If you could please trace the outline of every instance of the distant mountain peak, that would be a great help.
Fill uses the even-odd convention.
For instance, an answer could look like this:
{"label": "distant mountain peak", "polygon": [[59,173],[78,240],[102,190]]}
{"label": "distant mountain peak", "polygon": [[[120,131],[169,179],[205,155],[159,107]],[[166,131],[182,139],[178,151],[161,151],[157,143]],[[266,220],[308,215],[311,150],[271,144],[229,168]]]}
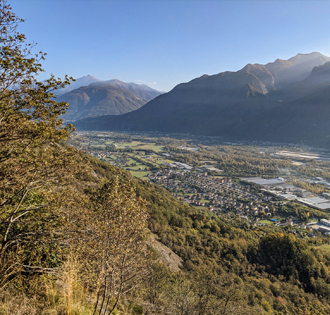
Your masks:
{"label": "distant mountain peak", "polygon": [[284,62],[286,60],[284,60],[277,58],[274,62],[274,64],[280,64]]}
{"label": "distant mountain peak", "polygon": [[306,53],[308,54],[299,53],[293,57],[292,57],[287,60],[279,59],[279,58],[272,62],[267,63],[265,66],[275,78],[275,83],[280,87],[289,84],[294,84],[307,78],[307,77],[315,66],[320,66],[329,61],[330,61],[330,57],[328,57],[318,52]]}
{"label": "distant mountain peak", "polygon": [[288,61],[295,65],[300,63],[309,61],[316,58],[330,58],[318,52],[311,52],[313,53],[302,54],[304,53],[299,53],[295,56],[288,59]]}
{"label": "distant mountain peak", "polygon": [[98,79],[95,77],[89,74],[87,75],[82,77],[80,77],[85,79],[88,78],[93,79],[97,81],[103,81],[99,79]]}
{"label": "distant mountain peak", "polygon": [[74,84],[76,83],[75,87],[59,97],[58,101],[67,101],[70,105],[63,119],[70,120],[81,118],[106,115],[110,114],[115,115],[120,115],[135,110],[139,108],[162,93],[147,86],[123,82],[117,79],[115,79],[104,81],[99,80],[90,75],[88,75],[76,80]]}
{"label": "distant mountain peak", "polygon": [[103,82],[115,82],[122,83],[124,82],[118,79],[109,79],[111,80],[107,80]]}
{"label": "distant mountain peak", "polygon": [[89,75],[78,78],[75,78],[75,81],[72,82],[64,88],[57,90],[57,95],[62,95],[71,91],[75,89],[79,88],[83,86],[87,86],[92,83],[97,82],[102,82],[102,80],[96,78],[90,75]]}
{"label": "distant mountain peak", "polygon": [[89,74],[82,77],[76,79],[64,88],[58,90],[56,94],[59,96],[79,88],[84,87],[91,85],[94,87],[97,86],[104,86],[102,87],[111,86],[115,86],[121,88],[127,89],[134,93],[136,89],[145,90],[143,91],[148,92],[148,95],[144,95],[141,97],[148,101],[157,96],[164,93],[156,90],[144,84],[128,83],[121,81],[118,79],[105,80],[101,80]]}

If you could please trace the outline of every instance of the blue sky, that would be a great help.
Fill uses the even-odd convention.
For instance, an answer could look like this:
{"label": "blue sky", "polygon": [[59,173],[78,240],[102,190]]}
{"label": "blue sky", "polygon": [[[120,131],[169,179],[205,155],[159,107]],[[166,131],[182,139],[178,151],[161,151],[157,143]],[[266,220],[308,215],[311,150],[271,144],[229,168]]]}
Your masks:
{"label": "blue sky", "polygon": [[126,82],[144,83],[162,91],[168,91],[181,82],[186,82],[205,74],[213,74],[228,70],[236,71],[248,63],[266,63],[277,58],[287,59],[299,53],[308,53],[316,50],[330,57],[330,1],[275,1],[238,1],[149,0],[8,0],[15,13],[26,20],[19,28],[20,32],[26,34],[28,41],[38,43],[37,49],[48,53],[47,59],[43,64],[46,73],[39,77],[43,79],[51,73],[62,78],[66,74],[76,78],[89,74],[103,80],[116,78]]}

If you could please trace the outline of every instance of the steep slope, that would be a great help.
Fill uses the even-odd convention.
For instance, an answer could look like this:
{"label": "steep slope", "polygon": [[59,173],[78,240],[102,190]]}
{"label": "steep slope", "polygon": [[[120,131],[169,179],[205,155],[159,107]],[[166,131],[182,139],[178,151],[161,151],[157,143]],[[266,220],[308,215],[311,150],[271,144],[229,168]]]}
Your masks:
{"label": "steep slope", "polygon": [[228,134],[231,138],[253,141],[266,141],[308,144],[314,146],[323,146],[330,147],[330,85],[319,91],[308,95],[291,102],[283,104],[277,107],[249,119],[241,124],[237,124],[233,126]]}
{"label": "steep slope", "polygon": [[150,88],[148,89],[142,86],[132,83],[127,83],[116,80],[109,80],[111,81],[97,82],[92,83],[88,86],[81,87],[63,95],[57,98],[58,101],[63,101],[68,102],[70,106],[67,113],[62,117],[67,120],[73,120],[96,116],[109,115],[121,115],[135,110],[139,108],[155,97],[161,93]]}
{"label": "steep slope", "polygon": [[313,68],[312,72],[311,73],[307,78],[297,85],[296,90],[295,88],[294,93],[298,93],[298,90],[301,95],[306,95],[319,91],[324,88],[330,85],[330,62],[328,62],[324,64],[324,65]]}
{"label": "steep slope", "polygon": [[[178,132],[208,135],[224,136],[230,138],[252,140],[261,139],[270,141],[293,142],[304,140],[311,125],[317,123],[319,118],[325,119],[327,115],[326,105],[329,100],[329,95],[326,88],[329,76],[329,58],[319,53],[301,54],[287,60],[277,60],[266,65],[254,64],[249,64],[237,72],[225,72],[210,76],[204,75],[187,83],[180,84],[171,91],[154,99],[138,110],[118,117],[108,116],[78,121],[75,126],[85,129]],[[276,122],[290,119],[298,110],[300,117],[292,120],[290,128],[298,131],[301,127],[294,124],[302,124],[304,129],[301,134],[282,132],[276,129]],[[273,128],[260,128],[268,124],[268,119]],[[313,131],[308,141],[317,136]],[[326,132],[326,127],[320,127],[319,131]],[[318,116],[321,112],[320,116],[324,110],[324,118]],[[261,132],[263,137],[258,137]]]}
{"label": "steep slope", "polygon": [[301,82],[291,92],[293,96],[299,93],[302,97],[290,102],[284,103],[277,107],[268,111],[252,117],[241,124],[237,124],[231,128],[230,135],[235,138],[250,140],[260,140],[280,142],[306,143],[311,145],[330,146],[330,65],[330,61],[323,65],[314,68],[309,76]]}

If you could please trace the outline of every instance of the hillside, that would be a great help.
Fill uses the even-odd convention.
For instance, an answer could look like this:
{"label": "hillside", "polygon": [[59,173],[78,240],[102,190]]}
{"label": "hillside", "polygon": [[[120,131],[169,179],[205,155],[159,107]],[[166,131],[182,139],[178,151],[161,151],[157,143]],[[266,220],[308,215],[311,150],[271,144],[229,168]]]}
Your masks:
{"label": "hillside", "polygon": [[161,93],[144,85],[139,85],[132,83],[127,83],[117,80],[109,80],[111,81],[94,82],[90,84],[71,91],[58,97],[57,100],[60,101],[68,102],[70,106],[63,118],[66,120],[75,120],[90,117],[95,117],[105,115],[121,115],[136,110]]}
{"label": "hillside", "polygon": [[234,129],[231,137],[246,140],[281,142],[295,143],[329,147],[330,145],[330,80],[329,85],[316,92],[288,103],[282,105],[260,114],[247,120],[241,124],[237,124]]}
{"label": "hillside", "polygon": [[[155,305],[162,305],[166,311],[174,301],[169,293],[176,289],[175,299],[188,293],[184,287],[189,286],[189,293],[196,298],[194,306],[197,310],[202,307],[198,302],[205,302],[209,310],[201,314],[219,314],[219,309],[224,310],[222,303],[228,298],[230,308],[222,314],[262,314],[267,309],[280,314],[306,314],[311,306],[318,314],[326,314],[326,307],[320,305],[313,293],[324,295],[330,292],[329,277],[327,273],[329,254],[308,244],[306,240],[302,240],[289,234],[287,230],[273,226],[263,227],[253,227],[238,218],[220,218],[207,211],[198,210],[175,199],[163,188],[143,180],[134,179],[137,194],[147,200],[150,213],[149,228],[159,238],[160,242],[172,250],[181,258],[173,257],[176,261],[182,259],[182,270],[185,277],[154,267],[154,276],[143,285],[146,293],[144,301]],[[126,181],[131,177],[128,173],[105,163],[86,156],[98,176],[111,179],[115,174]],[[159,243],[160,259],[163,260],[163,246]],[[177,281],[184,281],[186,286],[177,286]],[[165,259],[165,266],[169,264]]]}
{"label": "hillside", "polygon": [[[322,102],[326,103],[328,99],[326,91],[321,92],[330,81],[329,64],[330,58],[318,53],[300,54],[287,60],[279,60],[265,65],[255,64],[249,64],[237,72],[225,72],[210,76],[204,75],[187,83],[179,84],[171,91],[156,98],[138,110],[118,117],[111,116],[82,120],[76,123],[77,127],[88,130],[116,130],[178,132],[196,134],[222,136],[238,140],[256,141],[255,134],[263,132],[262,140],[286,142],[297,141],[298,137],[289,137],[286,132],[276,137],[278,131],[277,127],[266,129],[257,129],[263,125],[267,125],[269,119],[273,118],[273,110],[276,110],[278,125],[285,125],[288,118],[288,113],[295,113],[295,102],[301,102],[305,104],[299,110],[302,117],[299,121],[307,130],[313,127],[310,124],[312,120],[317,121],[317,112],[309,111],[309,105]],[[315,137],[299,138],[307,142],[314,141]],[[253,123],[255,132],[251,132],[250,126],[247,122]],[[296,125],[291,125],[292,130],[300,127]]]}
{"label": "hillside", "polygon": [[[250,184],[244,180],[238,185],[240,175],[274,177],[283,185],[276,191],[308,194],[310,186],[325,198],[329,197],[330,168],[325,166],[327,155],[296,150],[287,158],[278,154],[291,153],[275,147],[265,148],[227,145],[213,147],[208,138],[206,142],[163,138],[84,132],[74,135],[75,127],[64,120],[103,114],[110,110],[118,115],[102,116],[99,128],[105,128],[109,116],[120,129],[131,124],[126,117],[137,117],[136,128],[191,130],[210,133],[225,132],[234,126],[238,136],[245,137],[244,128],[256,119],[272,120],[271,131],[285,110],[297,121],[284,120],[283,128],[303,121],[326,128],[328,87],[327,78],[329,69],[324,56],[315,53],[278,62],[280,66],[248,65],[240,71],[202,77],[178,86],[170,93],[158,96],[156,92],[148,87],[112,80],[104,83],[89,75],[78,80],[74,89],[56,99],[49,91],[57,91],[67,85],[67,75],[63,80],[52,75],[47,80],[38,81],[46,53],[32,53],[36,44],[26,42],[26,37],[17,28],[24,20],[13,13],[10,4],[5,0],[0,2],[1,55],[0,110],[0,315],[256,315],[330,315],[330,241],[327,229],[329,214],[294,202],[287,202],[272,190],[266,191],[254,179]],[[77,2],[60,8],[61,13],[68,13],[70,20],[63,14],[59,20],[55,9],[48,6],[46,20],[39,20],[36,6],[31,11],[37,25],[43,25],[48,39],[60,35],[67,45],[52,40],[54,56],[63,51],[61,65],[65,65],[64,57],[73,51],[68,41],[75,45],[75,62],[91,66],[101,60],[98,49],[121,67],[121,60],[107,54],[124,55],[119,41],[129,44],[133,55],[138,57],[139,51],[131,39],[155,53],[148,44],[144,17],[149,5],[130,11],[112,4],[98,8],[81,2],[78,10],[63,10],[77,7]],[[296,174],[291,178],[300,180],[300,190],[279,176],[285,169]],[[297,63],[312,68],[307,75],[296,70],[286,74],[287,68],[295,69]],[[158,23],[149,24],[162,42],[166,38],[159,32]],[[298,162],[296,156],[320,157],[315,161]],[[134,33],[130,21],[134,16],[142,28]],[[320,226],[311,231],[308,222],[319,219]],[[327,200],[316,196],[324,209],[329,209]],[[312,101],[315,107],[313,113],[319,111],[318,116],[308,114]],[[305,132],[302,128],[291,134],[296,137]],[[299,84],[312,88],[300,93]],[[306,174],[317,181],[302,180]],[[103,23],[110,21],[118,30]],[[260,125],[253,132],[269,127]],[[90,48],[88,55],[83,52],[83,47]],[[130,58],[137,64],[141,58]],[[68,111],[67,96],[72,106]],[[242,129],[235,127],[238,120]]]}

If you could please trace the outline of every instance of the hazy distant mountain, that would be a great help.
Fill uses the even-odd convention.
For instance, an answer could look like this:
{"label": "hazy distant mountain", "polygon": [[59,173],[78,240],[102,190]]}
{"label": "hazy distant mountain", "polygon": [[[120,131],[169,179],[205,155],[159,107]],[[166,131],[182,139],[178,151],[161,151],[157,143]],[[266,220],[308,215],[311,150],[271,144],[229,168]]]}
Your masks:
{"label": "hazy distant mountain", "polygon": [[70,106],[63,118],[66,120],[75,120],[90,117],[95,117],[105,115],[121,115],[136,110],[161,93],[144,85],[139,85],[132,83],[127,83],[116,80],[111,80],[109,81],[100,81],[92,83],[87,86],[83,86],[70,92],[57,97],[56,101],[64,101],[68,102]]}
{"label": "hazy distant mountain", "polygon": [[305,79],[309,75],[311,71],[314,67],[323,65],[325,63],[330,61],[330,57],[325,56],[317,52],[306,54],[298,54],[294,57],[287,60],[283,60],[277,59],[275,62],[266,64],[265,67],[271,72],[274,77],[277,87],[285,88],[284,84],[291,84]]}
{"label": "hazy distant mountain", "polygon": [[[118,117],[106,116],[95,119],[88,119],[75,123],[78,127],[88,129],[149,131],[179,132],[197,134],[225,136],[230,138],[250,140],[260,139],[264,140],[286,142],[295,141],[304,141],[303,135],[311,128],[311,124],[315,124],[321,111],[325,112],[322,121],[330,120],[330,113],[326,109],[330,104],[329,94],[327,89],[330,82],[330,58],[315,52],[310,54],[299,54],[287,60],[279,60],[265,65],[257,64],[249,64],[237,72],[225,72],[210,76],[204,75],[187,83],[180,84],[171,91],[154,99],[138,110]],[[293,136],[293,130],[302,130],[301,136]],[[320,126],[314,130],[328,132],[326,128]],[[294,113],[298,114],[289,124],[290,118]],[[287,131],[279,133],[279,129]],[[290,124],[290,128],[284,126]],[[286,134],[291,131],[291,135]]]}
{"label": "hazy distant mountain", "polygon": [[109,85],[117,87],[124,88],[145,99],[149,101],[163,93],[156,90],[144,84],[126,83],[116,79],[112,80],[104,81],[105,84],[109,84]]}
{"label": "hazy distant mountain", "polygon": [[307,95],[314,92],[317,92],[326,87],[330,84],[330,62],[328,62],[324,64],[324,65],[313,68],[313,69],[310,75],[304,80],[299,83],[296,87],[294,91],[297,94],[303,95]]}
{"label": "hazy distant mountain", "polygon": [[306,143],[313,145],[327,146],[330,147],[330,61],[323,65],[314,68],[308,77],[297,85],[292,94],[300,94],[301,96],[293,101],[284,103],[272,109],[251,117],[241,124],[236,124],[234,128],[231,128],[231,137],[236,138],[250,140],[259,140],[279,142]]}
{"label": "hazy distant mountain", "polygon": [[92,83],[97,82],[102,82],[102,80],[100,80],[90,75],[88,75],[77,79],[74,81],[72,81],[70,85],[68,85],[64,88],[62,88],[56,91],[55,92],[56,95],[62,95],[69,92],[82,86],[87,86]]}

